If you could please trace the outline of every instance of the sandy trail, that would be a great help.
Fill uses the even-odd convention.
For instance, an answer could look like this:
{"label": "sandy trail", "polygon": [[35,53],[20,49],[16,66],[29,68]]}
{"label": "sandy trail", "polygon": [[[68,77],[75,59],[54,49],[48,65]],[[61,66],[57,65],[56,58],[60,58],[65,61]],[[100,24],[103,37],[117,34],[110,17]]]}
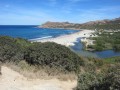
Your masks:
{"label": "sandy trail", "polygon": [[1,77],[0,75],[0,90],[72,90],[75,86],[76,88],[77,82],[76,80],[72,81],[61,81],[57,79],[43,80],[37,79],[33,80],[29,80],[25,77],[19,74],[18,72],[14,71],[11,69],[5,66],[2,66],[2,71],[1,69],[2,75]]}

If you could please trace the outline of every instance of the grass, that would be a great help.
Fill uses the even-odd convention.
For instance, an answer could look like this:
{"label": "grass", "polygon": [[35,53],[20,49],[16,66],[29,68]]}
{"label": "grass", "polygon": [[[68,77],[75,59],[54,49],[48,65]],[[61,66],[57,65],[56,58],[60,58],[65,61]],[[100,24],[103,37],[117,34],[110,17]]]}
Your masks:
{"label": "grass", "polygon": [[44,67],[32,65],[30,65],[26,62],[24,60],[20,62],[21,63],[16,64],[12,62],[6,63],[4,65],[12,69],[13,69],[13,70],[18,72],[24,76],[29,79],[44,79],[48,80],[49,79],[56,78],[63,81],[69,80],[73,81],[71,80],[77,80],[77,75],[73,72],[68,73],[70,72],[68,72],[66,73],[62,71],[60,72],[59,68],[51,68],[46,66]]}
{"label": "grass", "polygon": [[114,64],[115,63],[120,62],[120,56],[115,56],[117,57],[105,58],[103,61],[106,63],[110,63]]}

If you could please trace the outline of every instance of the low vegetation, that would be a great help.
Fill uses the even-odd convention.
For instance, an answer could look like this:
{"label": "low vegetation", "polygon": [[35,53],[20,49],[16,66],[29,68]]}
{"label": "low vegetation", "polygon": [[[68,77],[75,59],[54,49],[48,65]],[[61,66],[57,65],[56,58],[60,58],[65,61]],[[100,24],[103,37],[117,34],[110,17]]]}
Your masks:
{"label": "low vegetation", "polygon": [[98,37],[95,37],[91,39],[95,40],[95,45],[89,46],[89,48],[95,49],[97,51],[108,50],[109,49],[110,50],[111,49],[115,51],[120,51],[120,32],[112,32],[114,33],[107,32],[103,32],[100,34],[98,34]]}
{"label": "low vegetation", "polygon": [[[48,43],[32,43],[26,40],[19,38],[13,38],[6,36],[0,36],[0,61],[8,66],[21,73],[27,77],[33,78],[35,77],[37,78],[42,77],[47,79],[48,78],[44,76],[52,76],[50,75],[56,76],[58,75],[62,77],[55,77],[64,80],[66,80],[66,78],[77,78],[74,76],[78,76],[78,84],[75,90],[120,90],[120,59],[119,57],[107,58],[103,60],[102,59],[92,58],[84,58],[77,55],[68,48],[64,46],[54,43],[46,42]],[[64,72],[64,76],[60,74]]]}
{"label": "low vegetation", "polygon": [[13,62],[17,64],[18,63],[22,60],[25,60],[28,64],[33,65],[39,66],[43,67],[46,66],[50,68],[58,68],[62,71],[69,72],[78,72],[76,71],[80,69],[78,69],[80,65],[83,65],[83,60],[69,49],[67,47],[54,43],[46,42],[48,43],[31,43],[26,40],[18,38],[13,38],[5,36],[1,36],[0,39],[0,61],[3,62]]}
{"label": "low vegetation", "polygon": [[116,63],[120,63],[120,56],[115,56],[117,57],[105,58],[104,61],[106,63],[112,63],[110,64],[114,63],[112,64]]}
{"label": "low vegetation", "polygon": [[79,57],[71,51],[67,47],[60,45],[59,45],[55,43],[51,43],[47,42],[48,43],[35,43],[28,47],[27,48],[26,53],[25,51],[25,56],[24,56],[26,61],[30,64],[34,65],[35,63],[35,65],[48,66],[52,68],[56,68],[58,67],[66,71],[77,71],[79,67],[79,65],[82,65],[83,63],[83,62],[80,57]]}
{"label": "low vegetation", "polygon": [[109,66],[110,67],[106,69],[104,68],[103,70],[102,68],[100,72],[90,71],[80,74],[78,78],[78,85],[76,89],[77,90],[119,90],[120,88],[120,64],[117,64]]}

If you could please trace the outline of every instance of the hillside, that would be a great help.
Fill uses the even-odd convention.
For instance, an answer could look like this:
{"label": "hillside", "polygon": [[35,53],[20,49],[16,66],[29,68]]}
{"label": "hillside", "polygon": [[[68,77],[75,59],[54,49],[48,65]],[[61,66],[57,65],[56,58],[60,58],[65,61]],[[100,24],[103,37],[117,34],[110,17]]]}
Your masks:
{"label": "hillside", "polygon": [[[0,81],[0,88],[3,90],[9,89],[10,90],[38,90],[36,89],[45,90],[49,90],[47,89],[54,90],[72,90],[74,87],[74,90],[120,90],[120,61],[119,57],[112,58],[104,60],[99,59],[95,58],[89,58],[81,57],[76,54],[66,47],[65,46],[54,43],[46,42],[48,43],[40,43],[36,42],[34,43],[30,43],[29,41],[19,38],[13,38],[6,36],[0,36],[0,61],[2,62],[0,68],[1,72]],[[77,82],[77,86],[76,88],[76,84]]]}
{"label": "hillside", "polygon": [[[45,28],[54,28],[67,29],[79,29],[80,24],[71,23],[67,22],[51,22],[49,21],[45,23],[40,26],[40,27]],[[78,27],[77,28],[77,26],[78,26]]]}
{"label": "hillside", "polygon": [[66,22],[46,22],[46,23],[41,25],[40,27],[45,28],[57,28],[72,29],[99,29],[97,30],[102,29],[106,29],[107,30],[111,29],[116,30],[120,29],[120,18],[114,18],[116,19],[108,20],[109,19],[102,20],[92,21],[81,24],[72,23]]}
{"label": "hillside", "polygon": [[[52,42],[40,43],[32,43],[26,40],[17,38],[13,38],[5,36],[0,36],[0,61],[4,63],[8,62],[12,62],[16,64],[20,63],[21,61],[25,61],[27,63],[31,65],[36,65],[38,69],[41,67],[43,68],[44,67],[45,69],[45,65],[48,69],[50,68],[57,71],[57,73],[64,72],[77,72],[79,67],[79,66],[83,64],[83,60],[78,56],[74,53],[68,48],[62,45],[57,44]],[[52,70],[51,73],[52,75]],[[40,67],[38,67],[39,65]]]}
{"label": "hillside", "polygon": [[110,30],[111,29],[116,30],[120,29],[120,18],[114,18],[116,19],[108,20],[107,19],[105,20],[92,21],[82,24],[81,28],[88,29],[103,29]]}

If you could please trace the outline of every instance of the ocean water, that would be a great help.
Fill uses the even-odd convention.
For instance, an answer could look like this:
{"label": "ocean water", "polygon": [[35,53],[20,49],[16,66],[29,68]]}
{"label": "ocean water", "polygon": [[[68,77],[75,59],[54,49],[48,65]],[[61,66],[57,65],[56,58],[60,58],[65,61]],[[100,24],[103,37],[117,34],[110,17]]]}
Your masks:
{"label": "ocean water", "polygon": [[[0,35],[15,37],[18,37],[30,40],[34,40],[41,39],[50,38],[57,37],[59,36],[73,33],[78,32],[77,30],[73,30],[57,29],[49,29],[39,28],[36,26],[19,26],[15,25],[15,26],[4,25],[2,26],[1,24],[0,29]],[[91,52],[82,50],[83,46],[81,42],[80,43],[80,39],[79,37],[78,42],[76,42],[74,46],[71,46],[72,49],[76,52],[83,56],[90,57],[104,58],[116,56],[120,56],[120,52],[116,52],[112,50],[108,50],[99,52]]]}
{"label": "ocean water", "polygon": [[74,33],[79,31],[76,30],[72,30],[58,29],[50,29],[38,28],[38,27],[34,25],[35,26],[28,26],[22,25],[24,26],[18,25],[12,25],[14,26],[8,25],[1,25],[0,28],[0,35],[9,36],[14,37],[18,37],[30,40],[35,39],[33,40],[41,39],[50,38],[57,37],[62,35]]}

